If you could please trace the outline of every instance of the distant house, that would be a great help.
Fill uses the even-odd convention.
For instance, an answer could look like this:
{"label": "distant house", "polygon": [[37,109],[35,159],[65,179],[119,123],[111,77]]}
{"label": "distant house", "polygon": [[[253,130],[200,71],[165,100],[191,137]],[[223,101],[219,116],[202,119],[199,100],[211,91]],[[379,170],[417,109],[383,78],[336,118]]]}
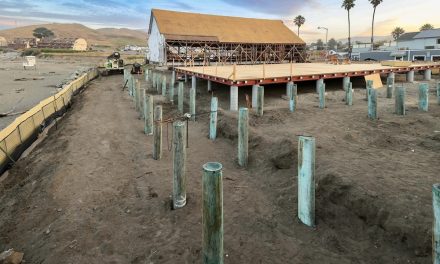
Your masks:
{"label": "distant house", "polygon": [[406,33],[402,35],[396,40],[398,49],[403,50],[417,50],[440,49],[440,27],[439,29],[427,30],[419,32],[412,32]]}
{"label": "distant house", "polygon": [[37,46],[38,39],[34,38],[15,38],[12,42],[8,43],[8,47],[12,49],[18,50],[23,49],[27,49],[32,48]]}
{"label": "distant house", "polygon": [[86,51],[88,47],[87,41],[85,39],[81,38],[57,38],[55,39],[42,39],[42,40],[38,42],[38,48],[62,49],[71,49],[77,51]]}
{"label": "distant house", "polygon": [[8,44],[6,38],[0,36],[0,47],[6,47]]}

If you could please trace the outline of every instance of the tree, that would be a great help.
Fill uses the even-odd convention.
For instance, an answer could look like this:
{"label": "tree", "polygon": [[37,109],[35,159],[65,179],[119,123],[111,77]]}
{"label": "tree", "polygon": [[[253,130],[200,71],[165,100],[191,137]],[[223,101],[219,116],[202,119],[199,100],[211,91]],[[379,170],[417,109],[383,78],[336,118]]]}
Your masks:
{"label": "tree", "polygon": [[50,30],[44,27],[41,27],[34,29],[33,34],[34,37],[39,38],[53,37],[54,35],[54,33]]}
{"label": "tree", "polygon": [[344,0],[342,4],[342,6],[348,13],[348,53],[349,59],[351,56],[351,52],[352,48],[351,41],[351,30],[350,15],[350,11],[355,5],[355,0]]}
{"label": "tree", "polygon": [[420,31],[430,30],[434,29],[434,26],[432,24],[426,23],[428,24],[424,24],[420,29]]}
{"label": "tree", "polygon": [[322,40],[320,39],[318,39],[316,43],[317,47],[317,50],[323,50],[324,48],[324,44]]}
{"label": "tree", "polygon": [[371,4],[372,4],[374,9],[373,13],[372,22],[372,26],[371,43],[371,47],[373,51],[374,47],[374,22],[376,9],[377,7],[383,0],[369,0]]}
{"label": "tree", "polygon": [[333,38],[331,38],[328,42],[328,46],[330,50],[336,50],[337,48],[337,44],[338,44],[336,40]]}
{"label": "tree", "polygon": [[401,35],[405,33],[405,30],[404,29],[400,27],[396,27],[391,33],[393,37],[394,40],[397,40]]}
{"label": "tree", "polygon": [[305,23],[305,18],[303,16],[299,15],[298,16],[294,18],[294,22],[295,24],[298,28],[298,37],[299,35],[299,30],[301,26]]}

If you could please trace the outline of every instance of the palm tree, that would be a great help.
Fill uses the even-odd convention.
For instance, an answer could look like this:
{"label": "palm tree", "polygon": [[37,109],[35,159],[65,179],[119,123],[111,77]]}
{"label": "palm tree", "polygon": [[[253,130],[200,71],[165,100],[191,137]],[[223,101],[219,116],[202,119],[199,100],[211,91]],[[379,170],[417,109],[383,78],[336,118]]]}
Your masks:
{"label": "palm tree", "polygon": [[350,59],[351,57],[351,30],[350,15],[350,11],[355,5],[355,0],[344,0],[342,4],[342,6],[346,11],[347,9],[348,15],[348,53]]}
{"label": "palm tree", "polygon": [[376,9],[377,7],[383,0],[369,0],[371,4],[372,4],[374,9],[373,14],[372,23],[372,27],[371,44],[371,48],[373,51],[374,47],[374,22]]}
{"label": "palm tree", "polygon": [[301,26],[305,23],[305,18],[303,16],[299,15],[298,16],[294,18],[294,22],[295,24],[298,28],[298,37],[299,35],[299,30]]}
{"label": "palm tree", "polygon": [[401,35],[405,33],[405,30],[404,29],[400,27],[396,27],[391,33],[393,37],[394,40],[397,40]]}
{"label": "palm tree", "polygon": [[434,29],[434,26],[432,24],[426,23],[428,24],[424,24],[420,29],[420,31],[430,30]]}

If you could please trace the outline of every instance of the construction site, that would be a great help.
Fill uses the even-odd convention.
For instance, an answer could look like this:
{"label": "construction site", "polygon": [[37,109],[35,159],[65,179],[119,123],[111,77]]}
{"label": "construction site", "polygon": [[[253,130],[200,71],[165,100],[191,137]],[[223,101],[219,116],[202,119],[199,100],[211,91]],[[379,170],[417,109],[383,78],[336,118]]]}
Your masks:
{"label": "construction site", "polygon": [[124,75],[101,76],[102,69],[92,68],[64,86],[56,93],[19,116],[0,132],[0,249],[11,263],[308,263],[410,263],[415,264],[440,263],[440,182],[439,173],[440,143],[440,62],[389,61],[362,63],[331,59],[318,63],[307,62],[305,42],[279,20],[232,17],[151,9],[147,64],[124,65]]}

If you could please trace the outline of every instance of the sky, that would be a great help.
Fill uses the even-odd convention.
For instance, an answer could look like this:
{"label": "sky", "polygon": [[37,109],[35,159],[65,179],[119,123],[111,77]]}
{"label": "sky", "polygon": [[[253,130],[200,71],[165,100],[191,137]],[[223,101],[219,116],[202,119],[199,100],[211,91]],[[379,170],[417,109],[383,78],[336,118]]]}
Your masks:
{"label": "sky", "polygon": [[[348,28],[347,11],[340,7],[343,0],[167,0],[36,0],[0,0],[0,29],[43,23],[80,23],[93,28],[114,27],[119,28],[146,29],[148,25],[150,10],[154,8],[222,15],[275,19],[280,19],[297,32],[292,20],[296,16],[301,14],[307,20],[300,30],[300,37],[309,43],[321,39],[325,40],[325,31],[316,29],[320,26],[328,28],[328,38],[342,39],[347,38]],[[377,8],[375,23],[375,35],[390,35],[391,31],[397,26],[403,27],[406,32],[416,31],[425,23],[430,23],[440,28],[440,17],[438,13],[440,6],[440,0],[421,0],[420,4],[413,0],[386,0]],[[368,0],[355,0],[356,6],[351,10],[352,36],[369,36],[371,32],[371,22],[373,9]]]}

